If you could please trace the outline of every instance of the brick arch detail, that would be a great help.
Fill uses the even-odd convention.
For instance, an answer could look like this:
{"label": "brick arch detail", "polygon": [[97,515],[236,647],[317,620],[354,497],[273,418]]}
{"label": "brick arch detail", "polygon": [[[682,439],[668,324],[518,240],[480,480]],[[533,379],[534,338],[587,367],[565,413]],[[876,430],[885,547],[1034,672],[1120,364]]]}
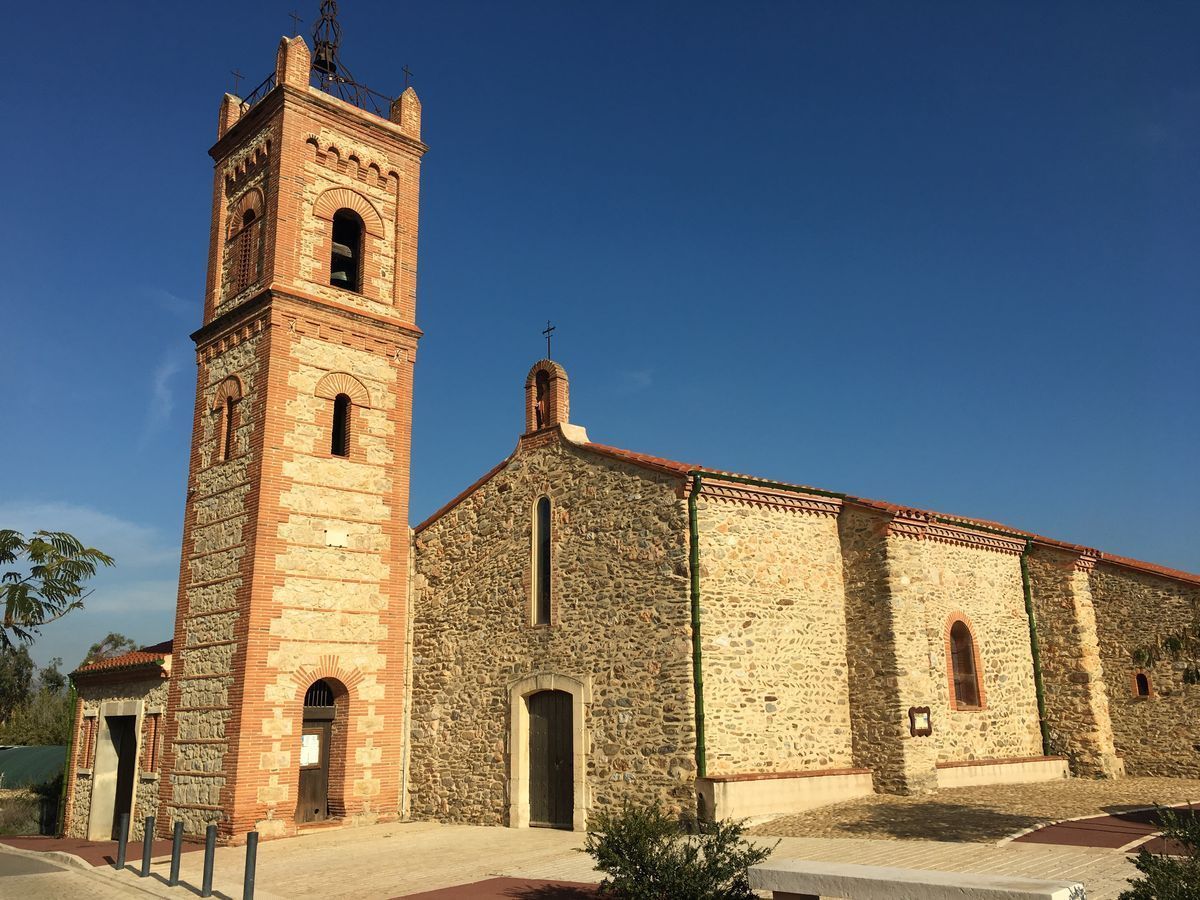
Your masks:
{"label": "brick arch detail", "polygon": [[384,238],[384,225],[382,217],[372,204],[360,194],[348,188],[336,187],[326,191],[317,198],[314,205],[314,216],[331,221],[338,210],[345,208],[353,211],[361,217],[367,233],[379,238]]}
{"label": "brick arch detail", "polygon": [[230,375],[219,384],[215,393],[211,408],[216,411],[223,407],[227,398],[231,398],[235,401],[241,400],[243,393],[242,384],[236,375]]}
{"label": "brick arch detail", "polygon": [[306,691],[317,680],[328,680],[337,682],[346,689],[347,695],[352,695],[364,676],[357,668],[348,668],[341,663],[336,656],[328,655],[321,657],[316,664],[304,667],[290,674],[293,685],[292,700],[302,702]]}
{"label": "brick arch detail", "polygon": [[331,372],[322,377],[315,388],[315,395],[324,399],[334,399],[340,394],[347,394],[355,406],[366,408],[371,408],[371,398],[368,390],[358,379],[344,372]]}
{"label": "brick arch detail", "polygon": [[[987,699],[977,631],[971,619],[963,611],[955,611],[948,616],[944,628],[943,637],[949,704],[950,710],[975,712],[987,709]],[[955,624],[961,623],[967,628],[971,641],[972,655],[979,702],[978,707],[958,707],[954,685],[954,675],[952,655],[951,632]]]}

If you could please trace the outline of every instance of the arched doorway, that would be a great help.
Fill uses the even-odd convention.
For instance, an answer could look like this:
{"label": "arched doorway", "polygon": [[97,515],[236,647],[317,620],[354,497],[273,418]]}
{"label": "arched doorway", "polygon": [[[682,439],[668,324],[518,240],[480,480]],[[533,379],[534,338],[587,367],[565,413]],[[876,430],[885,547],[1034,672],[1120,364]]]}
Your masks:
{"label": "arched doorway", "polygon": [[330,770],[337,715],[337,697],[332,683],[323,679],[311,684],[305,693],[299,757],[299,778],[295,819],[297,823],[321,821],[330,816]]}
{"label": "arched doorway", "polygon": [[571,694],[558,690],[544,690],[529,695],[526,700],[529,719],[529,823],[531,827],[572,828],[574,819],[574,757]]}

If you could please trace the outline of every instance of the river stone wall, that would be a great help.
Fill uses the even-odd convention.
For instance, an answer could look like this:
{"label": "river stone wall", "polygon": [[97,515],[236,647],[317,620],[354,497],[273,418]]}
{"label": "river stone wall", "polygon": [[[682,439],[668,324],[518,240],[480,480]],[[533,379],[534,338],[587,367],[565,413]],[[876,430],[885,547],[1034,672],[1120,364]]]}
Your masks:
{"label": "river stone wall", "polygon": [[[93,771],[100,718],[105,703],[139,701],[137,758],[133,803],[130,815],[130,840],[142,840],[145,816],[158,815],[159,801],[158,795],[162,739],[161,725],[167,702],[168,681],[156,675],[126,680],[106,679],[94,681],[79,679],[76,686],[83,714],[77,722],[71,746],[74,757],[73,784],[69,786],[65,827],[65,837],[86,839],[92,800]],[[152,736],[157,745],[152,753],[146,743]],[[85,729],[94,728],[90,742],[85,739]],[[153,725],[148,722],[151,715],[157,717]]]}
{"label": "river stone wall", "polygon": [[[410,807],[413,818],[501,825],[508,821],[510,684],[537,673],[557,674],[591,684],[590,699],[584,706],[585,808],[615,810],[625,801],[656,801],[674,810],[694,809],[695,737],[692,686],[687,512],[675,480],[578,448],[551,432],[522,439],[524,448],[502,469],[417,535],[414,592]],[[545,494],[552,502],[552,624],[531,625],[532,516],[537,499]]]}
{"label": "river stone wall", "polygon": [[[1100,561],[1089,578],[1116,750],[1123,755],[1127,774],[1200,778],[1200,685],[1186,683],[1183,676],[1188,657],[1160,651],[1156,663],[1145,669],[1135,667],[1133,652],[1185,629],[1192,629],[1193,636],[1200,625],[1200,586],[1122,567]],[[1151,690],[1150,697],[1137,697],[1132,680],[1139,670],[1149,675]]]}
{"label": "river stone wall", "polygon": [[843,584],[835,505],[824,513],[701,496],[698,502],[701,572],[701,609],[707,775],[785,772],[851,767],[852,761]]}
{"label": "river stone wall", "polygon": [[892,621],[893,613],[888,584],[889,577],[886,534],[889,517],[880,513],[848,506],[843,508],[838,520],[843,569],[846,627],[850,642],[863,651],[847,654],[848,681],[851,700],[853,766],[872,769],[875,790],[892,793],[906,793],[933,789],[932,759],[924,752],[929,741],[910,737],[907,727],[906,706],[902,706],[900,694],[901,679]]}
{"label": "river stone wall", "polygon": [[1079,552],[1035,544],[1027,560],[1031,594],[1038,630],[1039,648],[1045,695],[1046,717],[1052,753],[1068,756],[1073,775],[1089,777],[1109,777],[1122,774],[1122,762],[1116,753],[1105,678],[1099,650],[1095,610],[1087,572]]}
{"label": "river stone wall", "polygon": [[[1042,751],[1028,622],[1018,554],[931,539],[917,540],[904,535],[893,535],[889,540],[891,587],[895,595],[922,607],[924,650],[929,656],[930,705],[934,712],[933,740],[938,762],[1040,756]],[[978,673],[983,699],[981,710],[953,710],[948,659],[948,633],[952,615],[968,618],[981,667]]]}

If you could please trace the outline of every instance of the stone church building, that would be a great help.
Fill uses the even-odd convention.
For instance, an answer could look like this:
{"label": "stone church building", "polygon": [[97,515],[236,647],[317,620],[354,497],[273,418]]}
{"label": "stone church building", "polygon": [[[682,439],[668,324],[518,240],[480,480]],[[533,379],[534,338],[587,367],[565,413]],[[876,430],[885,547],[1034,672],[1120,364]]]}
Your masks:
{"label": "stone church building", "polygon": [[570,419],[568,375],[558,363],[542,359],[513,390],[514,420],[525,423],[512,454],[420,525],[408,523],[412,390],[418,342],[416,278],[422,107],[411,87],[387,107],[335,96],[302,38],[281,40],[272,77],[244,98],[225,95],[218,118],[207,286],[196,344],[197,384],[175,632],[169,641],[75,671],[79,702],[69,760],[67,834],[106,839],[127,812],[136,838],[148,814],[165,835],[177,819],[193,837],[215,822],[223,841],[290,835],[316,822],[363,823],[407,819],[583,829],[591,811],[640,800],[706,816],[761,817],[877,791],[906,793],[997,782],[1143,774],[1200,775],[1200,684],[1171,655],[1138,652],[1200,622],[1200,577],[987,522],[902,507],[827,490],[723,472],[596,443]]}

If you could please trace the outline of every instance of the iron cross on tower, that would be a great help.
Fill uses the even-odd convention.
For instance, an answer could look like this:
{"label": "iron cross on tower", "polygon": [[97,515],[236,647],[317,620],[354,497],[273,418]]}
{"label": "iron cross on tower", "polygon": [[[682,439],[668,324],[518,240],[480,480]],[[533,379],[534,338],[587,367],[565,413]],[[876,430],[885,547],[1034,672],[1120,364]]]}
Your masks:
{"label": "iron cross on tower", "polygon": [[547,349],[546,358],[551,359],[551,338],[552,334],[556,329],[548,319],[547,321],[547,328],[541,333],[545,336],[547,344]]}

